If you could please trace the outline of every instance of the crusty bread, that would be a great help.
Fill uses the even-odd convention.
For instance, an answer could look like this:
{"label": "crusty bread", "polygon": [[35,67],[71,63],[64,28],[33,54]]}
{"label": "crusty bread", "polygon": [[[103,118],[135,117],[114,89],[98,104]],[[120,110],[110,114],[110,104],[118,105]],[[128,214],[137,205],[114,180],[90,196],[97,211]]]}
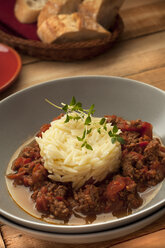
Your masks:
{"label": "crusty bread", "polygon": [[112,27],[115,21],[116,15],[117,15],[120,8],[124,1],[125,0],[84,0],[80,6],[79,7],[79,12],[83,15],[88,15],[105,28],[108,29]]}
{"label": "crusty bread", "polygon": [[101,38],[109,38],[112,34],[106,30],[100,25],[97,23],[91,18],[87,16],[85,17],[82,16],[78,13],[72,13],[74,14],[70,14],[66,15],[64,14],[52,16],[43,22],[38,29],[37,33],[39,37],[43,42],[48,43],[57,42],[55,43],[60,43],[80,41],[96,39]]}
{"label": "crusty bread", "polygon": [[40,13],[38,17],[38,28],[42,23],[42,22],[46,20],[48,18],[54,15],[63,14],[70,14],[77,11],[78,9],[79,4],[83,1],[81,0],[49,0],[43,8]]}
{"label": "crusty bread", "polygon": [[14,11],[15,15],[19,22],[24,23],[32,23],[37,21],[37,18],[41,10],[47,1],[48,0],[16,0],[15,6],[14,7]]}

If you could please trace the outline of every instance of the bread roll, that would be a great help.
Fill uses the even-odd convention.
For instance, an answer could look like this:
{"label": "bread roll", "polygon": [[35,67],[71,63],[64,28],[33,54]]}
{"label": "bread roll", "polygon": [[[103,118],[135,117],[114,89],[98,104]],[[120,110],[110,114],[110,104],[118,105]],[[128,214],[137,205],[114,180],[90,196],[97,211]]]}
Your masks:
{"label": "bread roll", "polygon": [[48,0],[16,0],[15,6],[14,7],[14,11],[15,15],[19,22],[24,23],[32,23],[37,21],[37,18],[41,10],[47,1]]}
{"label": "bread roll", "polygon": [[120,8],[124,1],[125,0],[84,0],[80,6],[79,8],[79,12],[83,15],[88,15],[105,28],[108,29],[110,29],[114,24],[116,16],[117,15]]}
{"label": "bread roll", "polygon": [[66,15],[62,14],[60,15],[52,16],[42,23],[38,29],[37,33],[39,37],[43,42],[48,43],[56,42],[61,44],[66,42],[81,41],[96,39],[101,38],[101,39],[105,38],[109,38],[112,34],[106,30],[92,19],[89,17],[84,17],[82,16],[78,13],[72,13],[74,14]]}
{"label": "bread roll", "polygon": [[77,11],[78,9],[79,4],[83,1],[81,0],[49,0],[44,7],[40,13],[38,17],[38,28],[42,23],[42,22],[46,20],[48,18],[54,15],[63,14],[70,14]]}

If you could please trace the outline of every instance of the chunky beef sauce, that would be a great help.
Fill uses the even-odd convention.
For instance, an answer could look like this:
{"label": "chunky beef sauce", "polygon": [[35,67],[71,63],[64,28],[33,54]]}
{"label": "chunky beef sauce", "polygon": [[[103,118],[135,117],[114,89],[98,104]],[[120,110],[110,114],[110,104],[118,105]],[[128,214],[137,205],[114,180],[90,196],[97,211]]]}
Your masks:
{"label": "chunky beef sauce", "polygon": [[[12,167],[13,173],[7,175],[8,178],[13,180],[13,185],[24,185],[25,187],[29,187],[32,192],[32,199],[34,202],[37,210],[47,217],[51,216],[55,219],[59,219],[67,222],[72,215],[77,215],[82,214],[86,216],[98,215],[98,214],[111,212],[115,216],[119,216],[123,213],[129,213],[133,210],[141,206],[143,202],[139,194],[149,187],[154,186],[163,180],[165,176],[165,147],[163,146],[158,138],[153,138],[152,129],[152,124],[138,120],[129,122],[119,117],[112,115],[114,116],[106,116],[108,121],[122,130],[121,135],[125,142],[122,145],[122,154],[120,171],[117,174],[109,175],[104,181],[94,184],[92,177],[84,186],[77,190],[73,189],[70,183],[63,184],[49,179],[47,170],[44,168],[43,161],[40,155],[40,150],[38,144],[34,141],[28,145],[22,150],[17,159],[13,162]],[[48,129],[50,125],[46,124],[39,131],[38,136]]]}

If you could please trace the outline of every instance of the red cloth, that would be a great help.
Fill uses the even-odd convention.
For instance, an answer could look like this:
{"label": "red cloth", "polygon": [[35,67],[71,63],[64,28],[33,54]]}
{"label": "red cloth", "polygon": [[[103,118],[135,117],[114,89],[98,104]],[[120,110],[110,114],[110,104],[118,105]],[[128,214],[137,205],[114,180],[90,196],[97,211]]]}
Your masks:
{"label": "red cloth", "polygon": [[14,13],[14,8],[15,0],[0,0],[0,29],[8,33],[22,38],[34,40],[39,40],[37,36],[36,30],[37,28],[36,24],[23,24],[16,20]]}

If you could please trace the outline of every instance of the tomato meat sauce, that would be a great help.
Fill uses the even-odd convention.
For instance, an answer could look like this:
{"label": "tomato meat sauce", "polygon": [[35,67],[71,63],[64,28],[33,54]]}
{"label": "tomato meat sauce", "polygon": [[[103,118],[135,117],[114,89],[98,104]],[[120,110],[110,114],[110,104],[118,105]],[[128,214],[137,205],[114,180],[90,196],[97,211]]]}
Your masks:
{"label": "tomato meat sauce", "polygon": [[[165,147],[161,144],[160,139],[153,137],[152,126],[150,123],[139,120],[128,121],[114,115],[111,116],[106,116],[107,121],[118,127],[122,131],[120,135],[124,140],[124,144],[121,145],[122,150],[122,154],[120,166],[120,170],[115,174],[110,174],[101,182],[95,184],[92,178],[79,189],[73,189],[71,183],[62,183],[53,181],[48,177],[49,173],[44,167],[44,162],[40,154],[40,150],[36,141],[31,142],[30,144],[24,147],[19,155],[12,164],[13,173],[8,174],[6,178],[13,180],[13,186],[21,185],[28,187],[32,193],[31,197],[37,210],[42,213],[42,217],[49,217],[67,222],[72,215],[82,215],[88,217],[98,215],[104,213],[111,213],[115,216],[120,216],[124,213],[125,215],[140,207],[143,203],[140,193],[145,191],[148,188],[156,185],[164,179],[165,175]],[[36,136],[42,136],[42,132],[45,132],[50,126],[50,124],[44,124]],[[62,117],[60,115],[57,119]]]}

